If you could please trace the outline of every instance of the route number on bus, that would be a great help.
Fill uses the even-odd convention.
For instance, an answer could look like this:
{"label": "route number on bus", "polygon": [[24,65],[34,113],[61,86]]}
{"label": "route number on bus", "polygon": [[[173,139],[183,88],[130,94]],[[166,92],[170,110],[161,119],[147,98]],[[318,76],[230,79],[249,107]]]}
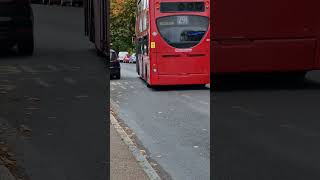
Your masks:
{"label": "route number on bus", "polygon": [[177,24],[180,25],[188,25],[189,23],[189,21],[188,16],[177,16]]}

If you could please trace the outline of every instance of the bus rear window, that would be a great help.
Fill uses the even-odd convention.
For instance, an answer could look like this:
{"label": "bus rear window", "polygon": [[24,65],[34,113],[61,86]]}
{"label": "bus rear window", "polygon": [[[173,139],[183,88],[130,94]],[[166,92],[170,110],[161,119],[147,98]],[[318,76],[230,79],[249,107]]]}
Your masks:
{"label": "bus rear window", "polygon": [[162,2],[160,5],[160,12],[164,13],[177,12],[203,12],[205,11],[205,7],[204,2]]}
{"label": "bus rear window", "polygon": [[168,44],[176,48],[190,48],[196,45],[201,41],[208,30],[209,23],[209,19],[207,17],[201,16],[189,15],[185,15],[183,16],[171,16],[161,17],[157,19],[157,26],[161,36]]}

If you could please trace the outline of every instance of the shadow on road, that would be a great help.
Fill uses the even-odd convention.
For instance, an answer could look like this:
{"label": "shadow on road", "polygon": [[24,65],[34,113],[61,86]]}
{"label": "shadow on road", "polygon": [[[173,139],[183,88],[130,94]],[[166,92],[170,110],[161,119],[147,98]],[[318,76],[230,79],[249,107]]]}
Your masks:
{"label": "shadow on road", "polygon": [[238,73],[233,75],[218,75],[212,78],[212,86],[211,90],[215,92],[243,91],[259,91],[282,90],[304,90],[308,89],[313,90],[320,90],[320,82],[314,81],[310,77],[306,76],[306,78],[298,78],[293,76],[282,74],[243,74],[239,75]]}
{"label": "shadow on road", "polygon": [[152,91],[181,91],[198,90],[206,90],[210,89],[208,88],[203,85],[177,85],[173,86],[160,86],[150,87]]}
{"label": "shadow on road", "polygon": [[[208,90],[209,88],[204,85],[166,85],[164,86],[156,86],[148,87],[153,91],[181,91],[198,90]],[[149,85],[142,79],[138,77],[147,87]]]}
{"label": "shadow on road", "polygon": [[20,57],[18,56],[21,56],[17,53],[16,49],[12,48],[13,49],[8,49],[4,48],[3,50],[1,47],[0,52],[0,59],[3,58]]}

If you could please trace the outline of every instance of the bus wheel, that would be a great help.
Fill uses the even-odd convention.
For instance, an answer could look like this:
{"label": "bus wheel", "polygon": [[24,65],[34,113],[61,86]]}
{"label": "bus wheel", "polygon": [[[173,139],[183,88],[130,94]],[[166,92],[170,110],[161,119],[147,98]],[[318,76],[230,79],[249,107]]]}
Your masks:
{"label": "bus wheel", "polygon": [[298,72],[294,73],[291,75],[292,79],[298,82],[303,82],[305,79],[307,72]]}
{"label": "bus wheel", "polygon": [[206,88],[206,84],[200,84],[195,86],[198,86],[196,87],[202,88]]}

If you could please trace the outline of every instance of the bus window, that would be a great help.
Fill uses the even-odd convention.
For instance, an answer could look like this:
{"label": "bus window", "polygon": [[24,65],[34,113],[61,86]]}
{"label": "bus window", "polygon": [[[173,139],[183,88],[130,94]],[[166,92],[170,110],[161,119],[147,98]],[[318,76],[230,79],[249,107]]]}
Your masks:
{"label": "bus window", "polygon": [[147,26],[148,18],[147,14],[144,14],[143,19],[143,31],[147,29]]}
{"label": "bus window", "polygon": [[144,36],[141,40],[140,38],[139,45],[140,49],[140,53],[145,56],[148,56],[149,52],[148,54],[148,42],[149,44],[148,40],[147,35],[145,38]]}
{"label": "bus window", "polygon": [[148,0],[142,0],[144,1],[143,6],[143,10],[147,9],[148,7]]}
{"label": "bus window", "polygon": [[190,48],[198,44],[202,39],[206,33],[208,29],[209,23],[209,19],[203,16],[187,15],[182,15],[184,16],[178,15],[180,16],[169,16],[161,17],[157,19],[157,26],[161,36],[168,44],[176,48]]}
{"label": "bus window", "polygon": [[141,50],[140,39],[138,39],[135,44],[136,54],[140,54],[141,52]]}

